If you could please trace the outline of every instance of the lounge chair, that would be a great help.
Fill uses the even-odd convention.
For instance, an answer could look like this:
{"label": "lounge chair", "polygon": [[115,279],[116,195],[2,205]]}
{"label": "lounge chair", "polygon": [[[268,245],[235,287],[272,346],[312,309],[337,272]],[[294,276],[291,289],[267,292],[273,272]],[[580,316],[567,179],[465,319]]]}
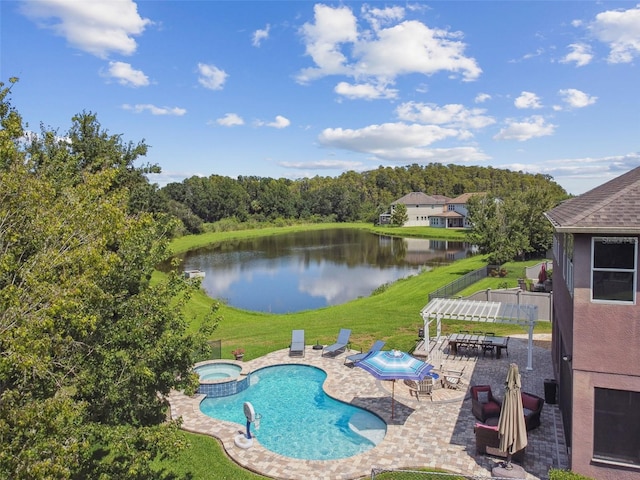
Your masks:
{"label": "lounge chair", "polygon": [[416,397],[416,399],[420,400],[420,396],[429,396],[433,402],[432,394],[433,390],[433,377],[428,377],[420,381],[406,380],[403,382],[409,387],[410,395]]}
{"label": "lounge chair", "polygon": [[360,361],[368,356],[372,353],[380,351],[385,345],[385,341],[377,340],[373,345],[368,352],[361,353],[350,355],[345,358],[344,363],[350,362],[354,364]]}
{"label": "lounge chair", "polygon": [[336,343],[328,346],[323,349],[322,356],[326,354],[336,354],[344,352],[349,343],[350,333],[351,335],[351,330],[342,328],[340,331]]}
{"label": "lounge chair", "polygon": [[292,336],[289,355],[291,356],[298,355],[305,356],[305,335],[304,330],[292,330]]}

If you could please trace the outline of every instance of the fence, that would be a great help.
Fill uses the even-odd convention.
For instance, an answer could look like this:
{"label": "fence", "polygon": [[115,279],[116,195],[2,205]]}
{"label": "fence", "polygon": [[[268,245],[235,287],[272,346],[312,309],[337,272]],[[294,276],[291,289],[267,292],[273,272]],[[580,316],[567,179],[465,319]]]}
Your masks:
{"label": "fence", "polygon": [[515,289],[504,289],[496,290],[488,289],[477,292],[472,295],[464,298],[468,300],[494,302],[498,302],[506,304],[527,305],[536,305],[538,312],[538,320],[552,320],[552,314],[553,294],[544,292],[533,292],[525,291],[517,288]]}
{"label": "fence", "polygon": [[430,301],[436,298],[445,298],[454,296],[457,293],[463,290],[469,286],[487,277],[490,271],[494,269],[499,269],[499,267],[491,265],[471,272],[440,288],[434,291],[429,294],[429,301]]}
{"label": "fence", "polygon": [[222,357],[221,353],[222,348],[221,344],[221,340],[212,340],[208,342],[208,343],[210,347],[210,360],[219,359],[223,358]]}

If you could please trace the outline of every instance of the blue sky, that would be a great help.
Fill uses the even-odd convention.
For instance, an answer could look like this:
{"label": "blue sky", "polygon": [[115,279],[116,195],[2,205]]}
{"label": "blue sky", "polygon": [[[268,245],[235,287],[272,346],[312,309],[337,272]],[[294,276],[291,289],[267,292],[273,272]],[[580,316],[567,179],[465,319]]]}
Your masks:
{"label": "blue sky", "polygon": [[95,112],[104,128],[128,141],[144,140],[151,147],[145,161],[161,165],[163,173],[151,178],[160,185],[197,175],[285,177],[336,176],[347,170],[364,171],[386,166],[434,163],[489,166],[550,175],[570,193],[579,194],[640,165],[640,2],[549,1],[319,2],[303,1],[80,1],[76,0],[10,1],[0,1],[1,24],[0,81],[20,77],[11,98],[31,130],[38,131],[40,122],[64,132],[71,126],[71,116],[83,111]]}

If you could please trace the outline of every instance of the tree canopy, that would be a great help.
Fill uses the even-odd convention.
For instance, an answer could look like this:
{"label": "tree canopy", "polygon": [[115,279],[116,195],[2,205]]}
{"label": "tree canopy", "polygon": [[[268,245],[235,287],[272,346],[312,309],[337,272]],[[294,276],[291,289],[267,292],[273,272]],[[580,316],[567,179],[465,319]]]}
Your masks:
{"label": "tree canopy", "polygon": [[154,267],[168,255],[167,244],[173,221],[168,215],[131,208],[132,194],[147,184],[143,169],[134,168],[133,162],[147,151],[145,144],[125,144],[102,128],[93,114],[84,113],[74,117],[69,131],[63,135],[43,129],[39,134],[26,134],[19,112],[10,105],[9,96],[16,79],[10,79],[10,85],[0,84],[0,339],[0,478],[149,478],[149,460],[156,455],[180,448],[175,423],[166,423],[166,403],[163,398],[173,387],[193,390],[198,380],[191,371],[195,353],[203,350],[215,324],[214,311],[201,332],[189,335],[181,307],[195,287],[175,272],[167,281],[154,284],[150,281]]}

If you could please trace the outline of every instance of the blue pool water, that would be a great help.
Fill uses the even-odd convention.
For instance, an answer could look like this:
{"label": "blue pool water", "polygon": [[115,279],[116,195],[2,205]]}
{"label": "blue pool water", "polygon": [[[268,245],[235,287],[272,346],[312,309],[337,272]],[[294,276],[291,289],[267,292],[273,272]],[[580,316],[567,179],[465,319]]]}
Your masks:
{"label": "blue pool water", "polygon": [[322,388],[327,373],[315,367],[300,365],[280,365],[261,369],[251,374],[251,386],[239,394],[226,397],[207,398],[201,402],[200,408],[203,413],[211,417],[240,424],[243,432],[246,428],[246,419],[243,412],[243,402],[251,402],[257,414],[261,415],[260,429],[256,430],[252,423],[252,433],[265,448],[287,457],[311,460],[330,460],[350,457],[371,449],[383,439],[386,432],[386,424],[382,419],[368,411],[336,400],[325,394]]}

